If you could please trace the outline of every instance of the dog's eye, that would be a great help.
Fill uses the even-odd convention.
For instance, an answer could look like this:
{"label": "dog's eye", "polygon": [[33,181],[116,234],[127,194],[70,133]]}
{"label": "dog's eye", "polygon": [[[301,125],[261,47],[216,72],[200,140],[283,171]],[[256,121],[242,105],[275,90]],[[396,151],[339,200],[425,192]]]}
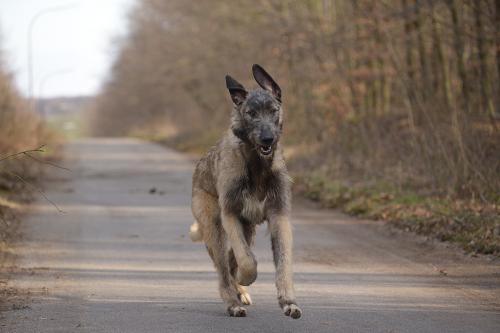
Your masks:
{"label": "dog's eye", "polygon": [[247,112],[247,114],[251,117],[255,117],[256,115],[256,111],[252,109],[249,109]]}

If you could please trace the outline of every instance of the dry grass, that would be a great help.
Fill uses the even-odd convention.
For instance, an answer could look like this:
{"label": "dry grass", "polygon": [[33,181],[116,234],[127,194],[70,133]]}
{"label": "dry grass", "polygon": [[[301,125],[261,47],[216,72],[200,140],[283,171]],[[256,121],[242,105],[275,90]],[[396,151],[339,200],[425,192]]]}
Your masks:
{"label": "dry grass", "polygon": [[9,244],[16,235],[18,224],[17,217],[22,210],[21,203],[30,199],[30,187],[34,188],[41,172],[41,164],[45,157],[41,152],[33,151],[29,154],[15,154],[23,151],[36,150],[43,145],[52,147],[58,140],[56,134],[48,129],[39,117],[29,110],[29,105],[18,93],[14,86],[11,78],[3,67],[0,60],[0,261],[8,252]]}
{"label": "dry grass", "polygon": [[325,207],[339,209],[348,214],[365,218],[387,221],[398,228],[424,235],[443,241],[448,241],[458,244],[467,252],[489,254],[500,256],[500,205],[471,200],[461,200],[438,196],[421,195],[414,191],[397,189],[388,183],[348,183],[332,180],[323,174],[316,172],[296,175],[295,191],[311,199],[319,202]]}

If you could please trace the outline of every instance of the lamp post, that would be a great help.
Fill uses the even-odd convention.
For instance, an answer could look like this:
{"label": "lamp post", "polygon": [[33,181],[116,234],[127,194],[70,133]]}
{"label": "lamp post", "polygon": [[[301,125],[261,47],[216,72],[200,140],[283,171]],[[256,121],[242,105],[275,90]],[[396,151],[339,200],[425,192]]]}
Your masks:
{"label": "lamp post", "polygon": [[[51,79],[55,77],[67,74],[71,72],[73,70],[69,69],[62,69],[60,70],[54,71],[44,75],[40,81],[39,85],[38,94],[39,98],[41,98],[42,97],[44,88],[46,83]],[[46,114],[44,110],[39,103],[38,111],[39,111],[42,118],[46,118]]]}
{"label": "lamp post", "polygon": [[70,9],[76,7],[75,3],[70,5],[64,5],[46,8],[41,10],[34,15],[31,19],[29,23],[27,40],[28,46],[27,50],[28,70],[28,92],[30,104],[31,109],[34,111],[34,93],[33,89],[34,75],[33,69],[34,65],[33,56],[33,32],[35,25],[39,18],[40,18],[46,14],[57,12]]}

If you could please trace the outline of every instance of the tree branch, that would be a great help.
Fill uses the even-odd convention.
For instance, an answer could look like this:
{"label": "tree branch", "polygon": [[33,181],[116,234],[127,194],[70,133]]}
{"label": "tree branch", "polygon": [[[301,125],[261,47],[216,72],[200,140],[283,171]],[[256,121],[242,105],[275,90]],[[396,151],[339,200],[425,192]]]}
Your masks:
{"label": "tree branch", "polygon": [[15,173],[7,171],[7,172],[21,181],[28,186],[35,190],[42,195],[44,199],[50,203],[50,204],[56,208],[59,213],[66,213],[58,207],[53,201],[49,199],[43,191],[43,190],[36,186],[32,184],[26,180],[21,176]]}
{"label": "tree branch", "polygon": [[11,154],[0,158],[0,162],[11,158],[17,156],[30,153],[33,152],[45,152],[42,148],[46,147],[44,146],[46,145],[41,145],[41,146],[35,149],[27,150]]}

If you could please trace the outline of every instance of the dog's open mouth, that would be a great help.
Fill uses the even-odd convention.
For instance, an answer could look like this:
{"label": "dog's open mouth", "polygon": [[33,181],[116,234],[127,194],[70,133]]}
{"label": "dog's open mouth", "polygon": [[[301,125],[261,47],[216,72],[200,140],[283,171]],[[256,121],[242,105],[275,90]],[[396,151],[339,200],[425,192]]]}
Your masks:
{"label": "dog's open mouth", "polygon": [[272,146],[263,146],[262,144],[259,148],[260,153],[264,156],[267,156],[271,154],[273,149],[272,150]]}

